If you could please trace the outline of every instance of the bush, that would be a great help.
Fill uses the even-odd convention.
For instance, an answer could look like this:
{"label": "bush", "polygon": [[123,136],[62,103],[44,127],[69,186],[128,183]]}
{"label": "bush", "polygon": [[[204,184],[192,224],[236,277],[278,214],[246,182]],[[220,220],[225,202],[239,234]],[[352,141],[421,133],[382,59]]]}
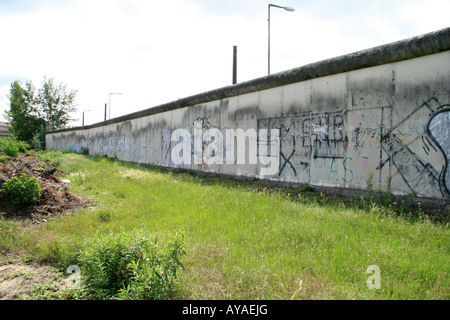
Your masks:
{"label": "bush", "polygon": [[13,137],[10,137],[6,139],[0,139],[0,151],[2,151],[7,155],[11,157],[16,157],[19,153],[23,153],[27,152],[30,148],[30,146],[24,142],[20,141]]}
{"label": "bush", "polygon": [[26,152],[30,151],[31,147],[30,145],[25,142],[17,140],[16,141],[19,148],[19,153],[26,153]]}
{"label": "bush", "polygon": [[76,254],[75,263],[79,265],[83,276],[82,299],[136,299],[157,300],[169,298],[174,289],[174,285],[177,279],[176,274],[178,268],[183,268],[179,258],[185,254],[183,247],[183,238],[179,235],[174,236],[166,246],[160,247],[156,241],[152,241],[141,233],[125,233],[117,235],[109,235],[98,237],[82,251]]}
{"label": "bush", "polygon": [[7,138],[9,139],[0,139],[0,151],[2,151],[8,156],[12,157],[16,157],[19,153],[19,148],[18,146],[12,138]]}
{"label": "bush", "polygon": [[79,152],[83,155],[89,155],[89,148],[85,147],[81,147],[81,152]]}
{"label": "bush", "polygon": [[302,192],[312,192],[316,191],[314,189],[314,187],[307,185],[303,187],[299,190]]}
{"label": "bush", "polygon": [[26,173],[22,173],[19,177],[14,177],[6,181],[3,185],[2,193],[9,198],[11,202],[15,205],[24,205],[33,204],[38,201],[42,194],[42,190],[36,178],[34,177],[28,177]]}

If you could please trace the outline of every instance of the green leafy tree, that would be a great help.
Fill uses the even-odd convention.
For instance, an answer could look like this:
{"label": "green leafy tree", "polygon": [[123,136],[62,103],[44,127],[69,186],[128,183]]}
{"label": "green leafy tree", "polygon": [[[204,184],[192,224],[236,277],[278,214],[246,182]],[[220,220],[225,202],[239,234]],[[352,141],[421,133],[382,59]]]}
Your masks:
{"label": "green leafy tree", "polygon": [[61,83],[56,85],[53,78],[45,78],[42,87],[37,91],[36,104],[38,113],[40,118],[45,120],[47,125],[45,130],[54,130],[64,128],[68,125],[71,120],[70,114],[76,111],[75,99],[76,97],[77,91],[67,89],[67,85]]}
{"label": "green leafy tree", "polygon": [[38,117],[34,103],[34,99],[35,89],[31,82],[27,81],[23,87],[20,82],[14,81],[11,85],[9,98],[10,100],[10,110],[6,111],[6,115],[11,125],[10,129],[18,140],[31,144],[36,133],[40,129],[45,126],[45,120]]}
{"label": "green leafy tree", "polygon": [[73,90],[68,90],[66,84],[56,84],[53,78],[44,78],[41,88],[37,89],[33,86],[32,81],[27,81],[24,86],[18,81],[14,81],[11,85],[10,93],[9,97],[10,101],[10,110],[6,111],[6,115],[11,125],[11,130],[17,139],[25,142],[38,149],[44,148],[45,144],[45,132],[67,127],[71,120],[71,113],[76,111],[76,107],[75,100],[77,91]]}

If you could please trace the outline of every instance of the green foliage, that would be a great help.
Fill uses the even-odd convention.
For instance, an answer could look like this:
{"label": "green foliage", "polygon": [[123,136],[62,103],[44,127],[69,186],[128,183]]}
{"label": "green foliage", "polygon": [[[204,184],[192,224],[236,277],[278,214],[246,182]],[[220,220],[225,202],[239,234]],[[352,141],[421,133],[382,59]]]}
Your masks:
{"label": "green foliage", "polygon": [[367,171],[366,186],[366,198],[370,200],[373,200],[375,194],[374,185],[374,181],[373,183],[374,177],[374,173],[371,169],[368,173]]}
{"label": "green foliage", "polygon": [[44,127],[46,120],[38,118],[35,102],[36,89],[30,81],[27,81],[24,86],[19,81],[14,81],[11,85],[9,97],[10,103],[10,110],[5,112],[6,115],[11,125],[10,129],[18,140],[24,141],[31,144],[37,131]]}
{"label": "green foliage", "polygon": [[81,147],[81,154],[84,155],[89,155],[89,148],[85,147]]}
{"label": "green foliage", "polygon": [[82,290],[83,299],[144,299],[148,300],[167,299],[174,290],[174,285],[177,279],[177,269],[183,267],[180,261],[181,256],[185,254],[183,247],[183,236],[176,234],[166,246],[159,246],[157,240],[152,241],[142,233],[134,232],[99,236],[83,251],[76,253],[75,262],[79,266],[84,277],[84,284]]}
{"label": "green foliage", "polygon": [[16,157],[19,153],[23,153],[29,151],[30,147],[27,143],[18,140],[14,137],[10,137],[6,139],[0,139],[0,151],[4,152],[7,156],[14,157]]}
{"label": "green foliage", "polygon": [[367,204],[372,205],[373,201],[380,204],[389,205],[392,201],[391,177],[386,177],[387,186],[387,190],[383,192],[381,181],[376,189],[375,187],[374,178],[375,172],[371,168],[370,172],[366,170],[367,175],[366,179],[366,183],[365,198],[367,200]]}
{"label": "green foliage", "polygon": [[19,153],[19,147],[14,143],[13,139],[9,138],[7,139],[0,139],[0,151],[4,152],[7,156],[14,157],[16,157]]}
{"label": "green foliage", "polygon": [[2,193],[7,196],[14,205],[27,205],[36,203],[42,195],[42,190],[36,178],[34,177],[28,177],[26,173],[22,173],[19,177],[14,177],[5,182],[3,185]]}
{"label": "green foliage", "polygon": [[308,185],[303,187],[299,190],[302,192],[312,192],[316,191],[314,189],[314,187]]}
{"label": "green foliage", "polygon": [[75,103],[75,99],[77,91],[67,89],[67,85],[61,83],[56,85],[53,78],[44,78],[42,85],[37,94],[36,103],[38,106],[38,112],[41,118],[46,121],[46,130],[54,130],[66,127],[71,120],[70,113],[76,111]]}
{"label": "green foliage", "polygon": [[45,132],[49,130],[54,130],[66,127],[71,120],[70,114],[76,110],[75,105],[75,101],[76,91],[67,89],[66,85],[61,84],[57,85],[52,78],[44,78],[42,88],[36,89],[30,80],[23,85],[18,81],[14,81],[11,85],[10,93],[9,97],[10,101],[10,110],[5,112],[8,119],[11,124],[11,130],[18,139],[26,142],[37,149],[43,149],[45,144]]}
{"label": "green foliage", "polygon": [[27,143],[23,141],[17,140],[19,139],[14,138],[15,141],[14,142],[18,147],[19,149],[19,153],[23,153],[28,152],[31,148],[31,146]]}
{"label": "green foliage", "polygon": [[9,157],[6,155],[2,156],[0,156],[0,163],[6,163],[7,162]]}

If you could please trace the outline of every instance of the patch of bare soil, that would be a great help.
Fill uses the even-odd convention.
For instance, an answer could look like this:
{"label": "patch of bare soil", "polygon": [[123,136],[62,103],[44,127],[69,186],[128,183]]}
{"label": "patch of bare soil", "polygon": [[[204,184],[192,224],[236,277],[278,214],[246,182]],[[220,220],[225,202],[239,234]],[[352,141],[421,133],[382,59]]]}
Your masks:
{"label": "patch of bare soil", "polygon": [[20,176],[21,173],[25,173],[30,177],[36,177],[43,191],[42,196],[36,204],[28,206],[19,206],[13,205],[7,197],[0,192],[0,211],[5,218],[11,218],[30,219],[36,223],[41,223],[53,218],[58,215],[88,206],[88,201],[68,191],[68,182],[58,178],[54,175],[65,176],[64,172],[51,166],[48,162],[43,162],[36,158],[35,154],[27,153],[14,158],[10,157],[6,163],[0,163],[0,189],[6,181],[15,176]]}
{"label": "patch of bare soil", "polygon": [[[66,174],[62,171],[53,167],[50,163],[41,161],[33,153],[28,153],[15,157],[9,157],[5,163],[0,163],[0,211],[3,218],[10,219],[29,219],[34,223],[41,223],[55,218],[60,215],[73,212],[80,208],[88,207],[89,201],[78,196],[68,191],[69,182],[59,178]],[[65,288],[65,282],[53,267],[32,263],[27,263],[9,254],[0,254],[0,300],[29,299],[53,299],[56,294]],[[1,193],[1,189],[4,183],[13,177],[20,176],[21,173],[25,173],[30,177],[35,177],[39,183],[43,192],[38,202],[33,205],[25,206],[14,206],[7,197]]]}
{"label": "patch of bare soil", "polygon": [[[16,258],[2,254],[0,257],[0,300],[35,299],[52,299],[65,288],[65,282],[52,267],[35,264],[26,263]],[[37,288],[41,288],[40,292]]]}

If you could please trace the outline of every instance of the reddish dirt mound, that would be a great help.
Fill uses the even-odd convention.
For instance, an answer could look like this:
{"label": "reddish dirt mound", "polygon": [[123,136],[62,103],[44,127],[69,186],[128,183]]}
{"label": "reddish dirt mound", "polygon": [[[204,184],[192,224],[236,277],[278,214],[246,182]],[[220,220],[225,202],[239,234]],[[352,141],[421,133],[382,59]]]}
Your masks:
{"label": "reddish dirt mound", "polygon": [[14,218],[31,219],[37,223],[46,221],[59,214],[88,206],[88,201],[68,191],[68,182],[65,182],[54,175],[65,176],[64,172],[56,168],[52,167],[49,163],[38,160],[34,154],[27,153],[14,158],[10,157],[6,163],[0,163],[0,190],[2,187],[3,183],[15,176],[20,176],[21,173],[26,173],[29,177],[32,176],[36,177],[42,189],[42,196],[36,204],[28,206],[18,206],[11,204],[9,199],[0,192],[0,210],[5,218]]}

